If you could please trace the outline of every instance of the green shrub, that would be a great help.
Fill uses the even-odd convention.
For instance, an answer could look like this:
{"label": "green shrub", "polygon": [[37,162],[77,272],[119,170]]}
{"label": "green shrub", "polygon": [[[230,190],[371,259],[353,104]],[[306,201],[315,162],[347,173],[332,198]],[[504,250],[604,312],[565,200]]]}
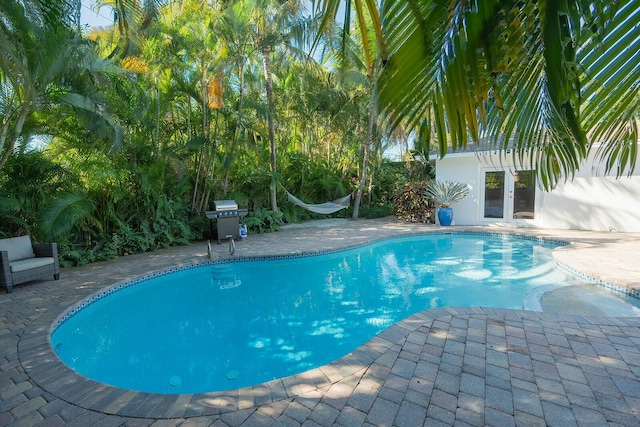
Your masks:
{"label": "green shrub", "polygon": [[[363,206],[360,206],[359,211],[359,218],[366,219],[382,218],[388,216],[393,215],[393,205],[389,203],[385,203],[381,204]],[[353,210],[350,208],[351,212]]]}
{"label": "green shrub", "polygon": [[245,217],[244,222],[247,225],[248,233],[257,233],[261,234],[267,232],[273,232],[278,230],[279,226],[282,222],[282,212],[275,214],[270,210],[261,208],[251,212]]}

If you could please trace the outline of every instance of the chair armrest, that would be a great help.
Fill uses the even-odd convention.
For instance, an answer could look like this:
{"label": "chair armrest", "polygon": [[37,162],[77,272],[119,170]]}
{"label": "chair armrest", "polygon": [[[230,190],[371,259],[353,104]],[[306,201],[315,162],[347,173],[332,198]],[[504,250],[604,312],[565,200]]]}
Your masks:
{"label": "chair armrest", "polygon": [[8,251],[0,251],[0,266],[9,265]]}
{"label": "chair armrest", "polygon": [[0,251],[0,288],[5,287],[9,293],[13,286],[13,280],[12,280],[10,267],[8,255],[8,251]]}
{"label": "chair armrest", "polygon": [[40,244],[33,244],[33,249],[36,257],[52,257],[54,261],[53,270],[54,268],[53,275],[55,280],[59,280],[60,270],[59,261],[58,256],[57,243],[42,243]]}
{"label": "chair armrest", "polygon": [[39,244],[33,244],[33,249],[36,257],[52,257],[57,259],[58,255],[57,250],[57,243],[41,243]]}

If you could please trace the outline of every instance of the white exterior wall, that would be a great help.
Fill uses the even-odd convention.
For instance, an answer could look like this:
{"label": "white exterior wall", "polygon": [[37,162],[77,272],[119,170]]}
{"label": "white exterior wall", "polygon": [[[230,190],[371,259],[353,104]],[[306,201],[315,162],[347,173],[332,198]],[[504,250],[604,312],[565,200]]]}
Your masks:
{"label": "white exterior wall", "polygon": [[478,159],[472,155],[447,155],[444,159],[436,160],[436,179],[440,181],[454,181],[466,183],[469,187],[469,195],[463,200],[452,205],[453,213],[453,222],[457,225],[479,225],[480,184],[479,166]]}
{"label": "white exterior wall", "polygon": [[595,168],[592,156],[584,162],[572,181],[562,182],[551,192],[546,192],[536,187],[534,219],[519,220],[493,219],[485,219],[483,210],[484,172],[490,170],[506,170],[507,180],[513,170],[528,169],[515,166],[510,156],[501,159],[497,154],[485,152],[481,154],[475,153],[460,153],[450,154],[442,159],[436,159],[436,179],[458,181],[467,183],[470,189],[469,196],[464,200],[453,205],[455,225],[482,225],[511,223],[516,226],[529,227],[610,231],[640,232],[640,158],[639,166],[631,177],[624,176],[616,179],[614,173],[604,177],[603,167]]}

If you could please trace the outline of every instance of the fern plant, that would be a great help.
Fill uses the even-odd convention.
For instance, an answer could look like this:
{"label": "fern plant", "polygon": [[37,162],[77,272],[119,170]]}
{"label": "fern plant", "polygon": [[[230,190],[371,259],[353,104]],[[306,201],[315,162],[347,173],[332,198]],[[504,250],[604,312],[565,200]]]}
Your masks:
{"label": "fern plant", "polygon": [[275,214],[270,210],[261,208],[253,211],[246,217],[244,221],[246,224],[250,232],[254,233],[256,232],[260,234],[267,232],[273,232],[279,230],[279,223],[281,223],[282,217],[281,211]]}
{"label": "fern plant", "polygon": [[425,192],[428,199],[432,199],[439,205],[444,208],[448,208],[452,204],[464,199],[468,194],[468,187],[465,183],[450,181],[438,181],[434,180],[427,183],[425,187]]}

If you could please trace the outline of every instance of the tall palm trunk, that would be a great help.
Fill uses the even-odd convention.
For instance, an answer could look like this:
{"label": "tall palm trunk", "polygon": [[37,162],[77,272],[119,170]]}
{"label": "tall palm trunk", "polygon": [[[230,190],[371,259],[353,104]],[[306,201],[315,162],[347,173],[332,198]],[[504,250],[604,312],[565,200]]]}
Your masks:
{"label": "tall palm trunk", "polygon": [[[238,143],[240,135],[243,129],[243,113],[244,91],[244,67],[245,69],[244,63],[245,59],[243,57],[238,65],[239,85],[239,90],[237,109],[237,116],[233,140],[232,140],[230,152],[234,152],[235,148]],[[223,184],[225,189],[228,188],[229,178],[232,169],[226,168]]]}
{"label": "tall palm trunk", "polygon": [[233,144],[237,144],[241,130],[243,115],[244,88],[244,57],[238,67],[239,77],[239,90],[237,110],[237,119],[236,126],[234,131],[234,135]]}
{"label": "tall palm trunk", "polygon": [[74,14],[73,18],[76,29],[79,34],[82,32],[81,19],[81,15],[82,1],[80,0],[75,0],[73,5],[74,9]]}
{"label": "tall palm trunk", "polygon": [[[204,143],[200,150],[200,154],[199,161],[197,165],[196,180],[194,186],[194,191],[192,199],[192,208],[197,211],[202,211],[207,192],[207,180],[214,167],[213,161],[209,153],[210,127],[208,88],[208,81],[204,73],[200,82],[200,86],[202,97],[202,132]],[[203,186],[198,194],[198,186]],[[209,168],[209,162],[211,162],[211,166]],[[200,179],[203,182],[200,184]]]}
{"label": "tall palm trunk", "polygon": [[21,107],[20,113],[17,119],[11,136],[7,142],[10,120],[7,120],[2,130],[2,134],[0,138],[0,170],[2,168],[13,151],[16,143],[22,132],[24,125],[31,110],[30,106],[31,102],[25,101]]}
{"label": "tall palm trunk", "polygon": [[363,168],[359,186],[356,195],[352,217],[353,220],[358,219],[360,205],[364,189],[367,183],[367,173],[369,165],[370,154],[373,136],[373,128],[376,117],[374,100],[372,98],[368,110],[368,116],[367,131],[363,149]]}
{"label": "tall palm trunk", "polygon": [[261,53],[263,58],[263,66],[266,85],[266,91],[268,108],[267,119],[270,154],[270,170],[271,174],[270,195],[270,202],[272,210],[274,214],[278,212],[277,199],[277,188],[275,179],[276,169],[276,157],[275,134],[275,128],[274,117],[275,111],[273,97],[273,85],[271,75],[271,67],[270,54],[271,50],[270,45],[261,49]]}
{"label": "tall palm trunk", "polygon": [[158,82],[158,76],[154,74],[154,82],[156,93],[156,119],[155,128],[153,136],[154,140],[154,149],[159,151],[158,156],[163,152],[159,146],[160,134],[160,130],[162,115],[161,106],[160,101],[161,103],[161,93],[160,88]]}

